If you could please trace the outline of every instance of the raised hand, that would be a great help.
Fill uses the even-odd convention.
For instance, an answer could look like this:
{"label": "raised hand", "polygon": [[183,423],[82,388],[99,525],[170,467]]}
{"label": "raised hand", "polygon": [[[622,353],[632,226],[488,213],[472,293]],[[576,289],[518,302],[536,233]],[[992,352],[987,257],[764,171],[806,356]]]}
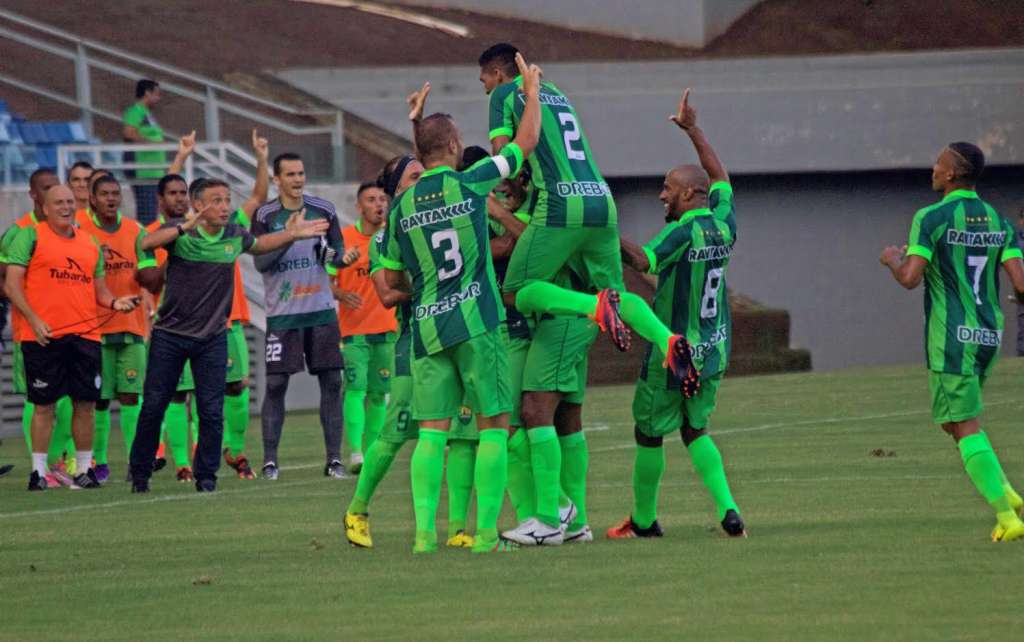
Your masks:
{"label": "raised hand", "polygon": [[531,96],[539,94],[540,83],[543,73],[540,67],[536,65],[528,65],[521,53],[516,53],[516,63],[519,73],[523,79],[522,90],[525,95]]}
{"label": "raised hand", "polygon": [[422,118],[426,100],[431,88],[430,82],[425,82],[423,86],[420,90],[409,95],[406,100],[410,108],[409,116],[409,120],[415,122],[419,122]]}
{"label": "raised hand", "polygon": [[193,152],[196,142],[196,131],[192,130],[189,134],[184,136],[179,140],[178,155],[184,158],[188,156]]}
{"label": "raised hand", "polygon": [[324,235],[330,226],[326,219],[305,220],[306,211],[304,207],[290,216],[286,224],[285,229],[289,232],[293,239],[298,239],[311,238]]}
{"label": "raised hand", "polygon": [[907,249],[906,244],[901,248],[894,246],[889,246],[883,249],[879,259],[881,264],[891,268],[895,264],[899,264],[902,260]]}
{"label": "raised hand", "polygon": [[262,159],[263,161],[267,161],[269,157],[269,144],[267,139],[259,136],[256,128],[254,128],[252,132],[252,146],[254,151],[258,158]]}
{"label": "raised hand", "polygon": [[211,204],[199,212],[190,209],[185,215],[184,221],[181,225],[184,230],[188,231],[196,228],[201,221],[202,217],[205,212],[214,206]]}
{"label": "raised hand", "polygon": [[682,129],[687,130],[696,126],[697,114],[696,109],[688,104],[688,99],[690,92],[690,88],[686,88],[679,103],[678,110],[675,115],[670,116],[670,120]]}

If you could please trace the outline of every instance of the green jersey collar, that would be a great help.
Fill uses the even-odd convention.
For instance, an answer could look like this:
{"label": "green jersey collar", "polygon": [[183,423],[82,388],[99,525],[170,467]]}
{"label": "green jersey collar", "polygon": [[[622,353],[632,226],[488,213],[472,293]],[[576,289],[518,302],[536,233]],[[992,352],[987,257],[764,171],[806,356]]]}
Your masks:
{"label": "green jersey collar", "polygon": [[700,216],[711,215],[711,210],[705,206],[701,208],[697,208],[684,212],[683,216],[679,219],[678,223],[681,224]]}
{"label": "green jersey collar", "polygon": [[446,165],[442,165],[425,171],[421,174],[421,178],[423,178],[434,175],[439,174],[446,171],[455,171],[451,167]]}
{"label": "green jersey collar", "polygon": [[224,228],[222,228],[215,234],[211,234],[205,230],[202,225],[199,225],[195,228],[202,238],[207,241],[211,242],[215,242],[221,239],[224,233]]}
{"label": "green jersey collar", "polygon": [[951,200],[959,198],[968,198],[975,199],[979,198],[976,191],[967,189],[958,189],[951,192],[944,197],[941,202],[945,203]]}
{"label": "green jersey collar", "polygon": [[[88,215],[97,228],[104,230],[104,226],[93,211],[89,208],[86,210]],[[114,230],[112,231],[117,231],[121,225],[122,215],[120,211],[118,211]]]}
{"label": "green jersey collar", "polygon": [[34,210],[33,210],[29,213],[31,217],[31,219],[33,224],[38,224],[40,221],[40,219],[36,214]]}

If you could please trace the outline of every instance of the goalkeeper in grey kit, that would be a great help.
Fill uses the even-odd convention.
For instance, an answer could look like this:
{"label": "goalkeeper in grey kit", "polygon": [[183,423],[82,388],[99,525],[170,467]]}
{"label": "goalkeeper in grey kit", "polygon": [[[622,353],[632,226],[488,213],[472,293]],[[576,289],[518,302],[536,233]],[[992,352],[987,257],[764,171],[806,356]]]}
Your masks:
{"label": "goalkeeper in grey kit", "polygon": [[278,479],[278,450],[285,419],[285,398],[290,376],[305,369],[318,378],[320,391],[320,417],[326,451],[325,476],[335,478],[347,476],[341,461],[342,424],[340,335],[335,304],[325,264],[341,268],[354,261],[357,255],[354,250],[346,255],[334,205],[328,201],[304,194],[305,177],[303,161],[298,155],[285,153],[273,160],[273,178],[280,196],[257,210],[252,230],[257,235],[281,229],[294,212],[303,212],[306,220],[326,219],[329,224],[326,236],[296,241],[281,250],[256,258],[256,266],[263,276],[267,319],[266,340],[266,385],[261,417],[264,452],[263,477],[270,480]]}

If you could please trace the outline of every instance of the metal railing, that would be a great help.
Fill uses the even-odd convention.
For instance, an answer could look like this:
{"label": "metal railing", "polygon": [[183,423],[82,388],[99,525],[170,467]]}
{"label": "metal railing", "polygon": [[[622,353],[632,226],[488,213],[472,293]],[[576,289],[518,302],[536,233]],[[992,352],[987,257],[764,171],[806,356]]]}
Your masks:
{"label": "metal railing", "polygon": [[[340,110],[301,110],[274,102],[231,87],[220,82],[134,53],[115,48],[27,18],[7,10],[0,10],[0,38],[72,61],[74,65],[75,95],[71,96],[6,73],[0,73],[0,82],[79,110],[81,122],[88,136],[93,137],[93,116],[121,123],[121,115],[93,106],[91,70],[99,70],[134,82],[143,77],[158,76],[162,91],[200,102],[203,106],[206,141],[217,143],[221,140],[221,112],[246,118],[256,124],[299,137],[329,135],[334,151],[335,175],[343,176],[344,148],[344,113]],[[303,125],[287,122],[283,117],[328,121],[326,124]],[[242,104],[260,106],[266,111],[257,111]],[[201,88],[188,87],[185,82]]]}

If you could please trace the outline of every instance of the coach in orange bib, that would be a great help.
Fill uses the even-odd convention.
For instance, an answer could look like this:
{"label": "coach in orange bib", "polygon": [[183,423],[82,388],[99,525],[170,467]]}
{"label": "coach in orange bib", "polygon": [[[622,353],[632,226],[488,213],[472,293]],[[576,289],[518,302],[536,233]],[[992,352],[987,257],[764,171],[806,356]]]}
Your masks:
{"label": "coach in orange bib", "polygon": [[46,191],[44,205],[45,223],[23,228],[12,241],[7,258],[5,293],[27,321],[19,326],[15,339],[21,343],[27,379],[27,398],[36,405],[32,421],[33,466],[28,490],[46,489],[47,451],[53,426],[55,402],[63,395],[71,396],[73,405],[72,434],[76,446],[77,474],[75,484],[86,489],[100,486],[91,467],[95,403],[100,399],[100,326],[119,312],[131,312],[139,301],[131,297],[114,298],[105,282],[101,253],[94,240],[73,226],[74,196],[66,186],[56,185]]}

